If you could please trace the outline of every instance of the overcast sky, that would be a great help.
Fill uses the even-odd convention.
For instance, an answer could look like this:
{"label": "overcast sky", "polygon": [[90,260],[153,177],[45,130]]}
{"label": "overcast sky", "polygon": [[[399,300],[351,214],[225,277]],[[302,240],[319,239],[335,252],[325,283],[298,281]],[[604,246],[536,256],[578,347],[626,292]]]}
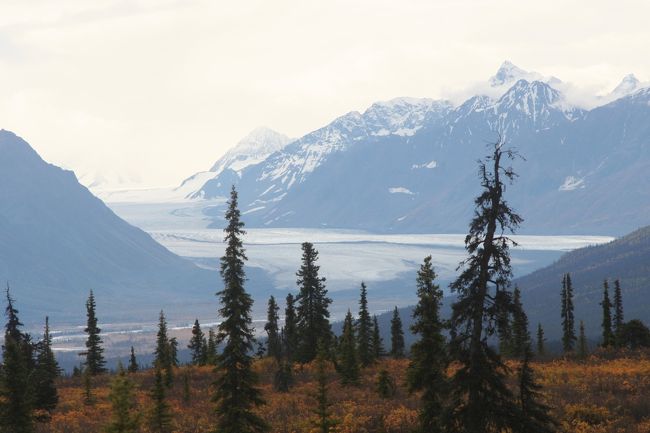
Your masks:
{"label": "overcast sky", "polygon": [[265,125],[296,138],[351,110],[363,110],[374,101],[400,96],[449,97],[493,74],[505,58],[523,68],[558,77],[593,93],[609,91],[626,74],[633,71],[641,81],[650,80],[650,2],[646,0],[531,1],[445,0],[322,0],[197,1],[140,0],[4,0],[0,1],[0,126],[26,138],[47,161],[84,173],[103,173],[111,179],[120,174],[148,185],[173,185],[195,172],[209,168],[218,157],[256,126]]}

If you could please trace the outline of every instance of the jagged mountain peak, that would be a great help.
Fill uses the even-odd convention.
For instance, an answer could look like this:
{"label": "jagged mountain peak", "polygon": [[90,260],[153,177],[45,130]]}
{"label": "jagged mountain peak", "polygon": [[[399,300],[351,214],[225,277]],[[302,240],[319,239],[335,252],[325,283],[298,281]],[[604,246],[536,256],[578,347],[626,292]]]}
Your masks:
{"label": "jagged mountain peak", "polygon": [[612,96],[619,98],[630,94],[636,91],[641,87],[641,83],[634,74],[630,73],[623,77],[621,81],[614,89],[611,93]]}
{"label": "jagged mountain peak", "polygon": [[281,149],[293,140],[289,137],[267,127],[262,126],[254,129],[246,136],[242,139],[221,158],[213,166],[209,171],[216,172],[220,172],[227,168],[229,168],[235,171],[239,171],[250,165],[258,162],[262,160],[272,153]]}
{"label": "jagged mountain peak", "polygon": [[507,59],[502,64],[494,76],[492,76],[489,80],[491,87],[498,87],[510,85],[522,79],[525,79],[529,81],[542,80],[543,78],[538,72],[530,72],[520,68]]}

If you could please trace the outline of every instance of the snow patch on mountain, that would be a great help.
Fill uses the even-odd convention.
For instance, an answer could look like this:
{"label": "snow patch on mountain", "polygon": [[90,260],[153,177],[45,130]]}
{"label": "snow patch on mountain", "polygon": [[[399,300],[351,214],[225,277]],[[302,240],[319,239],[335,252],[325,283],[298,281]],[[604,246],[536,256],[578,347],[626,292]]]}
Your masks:
{"label": "snow patch on mountain", "polygon": [[573,176],[567,176],[564,181],[562,185],[557,189],[560,191],[572,191],[578,189],[582,189],[586,187],[584,178],[580,178]]}
{"label": "snow patch on mountain", "polygon": [[399,194],[414,195],[414,193],[408,189],[404,187],[392,187],[388,189],[389,193],[394,194]]}
{"label": "snow patch on mountain", "polygon": [[430,162],[422,164],[413,164],[411,168],[414,169],[423,169],[421,168],[429,169],[433,169],[437,167],[437,165],[438,165],[436,160],[435,160],[430,161]]}

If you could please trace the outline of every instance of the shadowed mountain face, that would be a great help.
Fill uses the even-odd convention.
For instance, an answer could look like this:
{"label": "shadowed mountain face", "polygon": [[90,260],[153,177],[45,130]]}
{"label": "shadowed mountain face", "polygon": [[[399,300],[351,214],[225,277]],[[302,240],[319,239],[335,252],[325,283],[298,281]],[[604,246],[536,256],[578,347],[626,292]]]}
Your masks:
{"label": "shadowed mountain face", "polygon": [[560,295],[562,276],[567,272],[571,274],[575,296],[575,311],[576,323],[583,319],[589,337],[599,336],[602,314],[601,303],[603,294],[603,279],[609,279],[610,298],[613,298],[613,280],[620,279],[623,295],[625,320],[638,319],[650,323],[650,304],[648,300],[650,296],[650,227],[645,227],[607,244],[579,249],[568,253],[552,265],[534,272],[515,281],[522,290],[523,301],[530,320],[532,330],[541,322],[549,338],[559,338],[561,330],[560,310],[561,300]]}
{"label": "shadowed mountain face", "polygon": [[78,182],[73,173],[44,162],[26,142],[12,133],[2,130],[0,134],[0,280],[9,282],[24,320],[41,320],[47,313],[55,320],[83,319],[85,313],[84,304],[89,289],[94,288],[103,320],[116,320],[126,317],[134,318],[144,311],[153,318],[160,308],[177,304],[175,313],[181,315],[203,305],[214,304],[214,294],[219,284],[218,274],[201,269],[172,253],[153,240],[148,234],[122,220]]}

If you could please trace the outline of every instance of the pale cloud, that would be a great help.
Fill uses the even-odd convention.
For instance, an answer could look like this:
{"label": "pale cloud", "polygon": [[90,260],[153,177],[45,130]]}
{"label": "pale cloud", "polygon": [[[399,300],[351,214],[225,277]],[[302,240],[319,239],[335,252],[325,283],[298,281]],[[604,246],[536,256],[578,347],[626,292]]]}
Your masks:
{"label": "pale cloud", "polygon": [[299,136],[350,110],[362,110],[375,101],[400,96],[445,97],[462,95],[492,75],[505,58],[521,67],[563,79],[572,98],[587,105],[594,94],[611,90],[626,73],[633,72],[643,81],[650,79],[650,59],[645,54],[650,35],[647,24],[650,8],[648,1],[556,1],[539,2],[466,0],[356,1],[263,0],[233,1],[96,0],[8,1],[0,4],[0,127],[11,129],[31,142],[46,159],[82,173],[102,172],[106,177],[153,185],[175,184],[194,172],[208,168],[224,152],[257,125],[267,125],[291,136]]}

